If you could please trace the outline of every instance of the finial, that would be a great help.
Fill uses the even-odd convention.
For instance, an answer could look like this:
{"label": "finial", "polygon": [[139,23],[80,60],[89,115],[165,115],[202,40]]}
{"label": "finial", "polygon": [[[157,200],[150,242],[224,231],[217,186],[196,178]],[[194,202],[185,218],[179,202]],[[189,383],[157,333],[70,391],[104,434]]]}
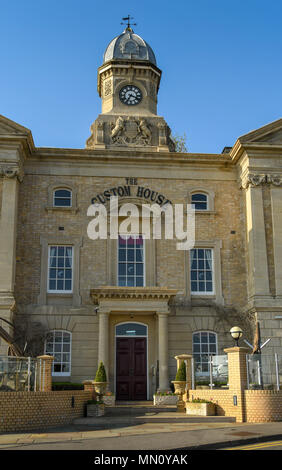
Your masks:
{"label": "finial", "polygon": [[121,25],[123,25],[127,24],[126,32],[127,31],[133,32],[132,28],[130,27],[134,25],[134,26],[138,24],[134,23],[131,23],[131,19],[132,20],[135,18],[129,15],[127,17],[123,17],[122,19],[123,21],[127,21],[127,23],[123,23],[122,21]]}

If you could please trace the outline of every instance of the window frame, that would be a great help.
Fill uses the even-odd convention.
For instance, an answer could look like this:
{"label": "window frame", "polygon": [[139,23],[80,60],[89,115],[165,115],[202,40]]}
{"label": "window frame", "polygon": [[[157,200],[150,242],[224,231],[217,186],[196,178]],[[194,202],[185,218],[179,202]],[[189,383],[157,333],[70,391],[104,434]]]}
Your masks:
{"label": "window frame", "polygon": [[[73,206],[73,193],[71,189],[67,187],[57,187],[53,189],[53,207],[56,208],[72,208]],[[62,190],[64,190],[69,192],[70,196],[69,198],[70,200],[70,205],[56,205],[55,202],[56,196],[56,192]],[[67,197],[63,198],[64,197],[59,197],[59,199],[68,199]],[[58,200],[58,197],[57,198]]]}
{"label": "window frame", "polygon": [[[204,295],[205,296],[214,296],[216,292],[215,285],[215,267],[214,256],[215,258],[214,249],[211,247],[199,247],[195,246],[190,252],[190,289],[191,295],[200,296]],[[211,254],[212,270],[211,268],[212,276],[212,291],[192,291],[192,282],[194,282],[191,275],[192,275],[192,264],[191,255],[192,250],[210,250]],[[205,268],[201,269],[201,270],[197,268],[196,270],[193,270],[197,272],[202,271],[206,272]],[[198,283],[201,281],[197,278],[196,281]],[[202,260],[206,261],[206,257]],[[205,284],[208,281],[204,280]],[[197,262],[199,260],[198,256],[197,258]]]}
{"label": "window frame", "polygon": [[[205,202],[206,204],[206,208],[198,208],[194,207],[195,211],[208,211],[209,209],[209,197],[208,193],[206,193],[202,191],[191,192],[191,205],[195,205],[195,201],[197,203],[201,203]],[[207,197],[206,198],[206,201],[200,201],[202,200],[194,201],[193,200],[193,196],[198,196],[198,195]]]}
{"label": "window frame", "polygon": [[[51,355],[54,357],[54,361],[52,363],[52,376],[56,377],[61,376],[71,376],[72,351],[72,333],[66,330],[60,329],[54,329],[49,331],[48,331],[46,339],[44,343],[44,352],[45,354],[49,354],[51,353],[46,351],[47,347],[47,338],[50,333],[54,334],[53,335],[53,351]],[[65,344],[70,344],[70,348],[69,352],[70,358],[69,362],[63,362],[61,359],[61,363],[55,361],[55,353],[56,355],[55,346],[56,342],[55,341],[55,333],[57,332],[66,333],[68,334],[70,339],[69,343]],[[59,365],[65,364],[69,364],[69,372],[55,372],[54,369],[54,365],[57,364],[61,364]],[[60,351],[61,357],[64,352],[65,351]],[[64,342],[59,343],[63,346]],[[62,337],[63,339],[63,334]]]}
{"label": "window frame", "polygon": [[214,191],[208,188],[198,187],[194,187],[189,190],[188,197],[188,203],[192,205],[192,196],[198,194],[202,194],[206,196],[207,196],[207,209],[195,209],[195,212],[199,214],[208,214],[215,213],[214,203],[215,195]]}
{"label": "window frame", "polygon": [[[73,288],[74,268],[74,246],[69,244],[48,244],[48,261],[47,282],[47,293],[50,294],[73,294]],[[53,290],[49,288],[50,274],[50,269],[52,268],[50,265],[50,249],[54,247],[59,248],[64,247],[64,248],[68,247],[72,249],[71,264],[71,274],[72,272],[71,281],[71,290]],[[65,271],[66,267],[63,267],[64,271]],[[56,280],[57,282],[57,277]]]}
{"label": "window frame", "polygon": [[[45,237],[40,235],[41,256],[40,279],[40,291],[37,299],[38,305],[47,305],[56,304],[57,301],[61,302],[60,298],[64,297],[65,301],[67,301],[69,305],[77,306],[81,306],[80,283],[80,251],[83,244],[83,237],[78,237],[66,236],[63,232],[55,235]],[[48,286],[48,267],[49,259],[48,248],[50,245],[55,246],[69,245],[73,246],[73,279],[72,292],[64,291],[61,293],[56,292],[52,293],[47,292]]]}
{"label": "window frame", "polygon": [[[207,330],[199,330],[192,333],[192,353],[193,359],[195,355],[206,356],[214,356],[218,355],[218,335],[215,331]],[[212,334],[215,335],[215,343],[210,343],[209,341],[206,343],[202,343],[201,338],[202,333]],[[197,344],[200,344],[200,352],[194,352],[194,338],[196,334],[200,334],[200,342]],[[196,362],[194,358],[195,370],[195,376],[209,376],[210,372],[209,371],[205,372],[202,371],[198,372],[196,370]],[[201,348],[202,344],[208,344],[208,352],[206,353],[201,351]],[[216,345],[215,349],[215,353],[210,353],[209,348],[210,350],[210,344],[214,344]],[[201,365],[202,368],[202,359],[200,363]]]}
{"label": "window frame", "polygon": [[[134,285],[135,286],[129,286],[127,285],[123,286],[119,284],[119,262],[120,264],[119,257],[119,237],[117,240],[117,255],[116,272],[117,286],[122,288],[123,287],[145,287],[146,285],[146,256],[145,239],[142,234],[136,234],[134,235],[124,235],[122,236],[127,236],[127,238],[134,237],[142,237],[143,243],[143,262],[137,263],[143,265],[143,284],[142,286],[138,286]],[[135,283],[137,277],[135,273],[134,278]],[[136,266],[136,261],[131,262]],[[127,261],[123,264],[127,265]],[[126,274],[126,280],[128,276]],[[127,252],[127,248],[126,246],[126,250]]]}

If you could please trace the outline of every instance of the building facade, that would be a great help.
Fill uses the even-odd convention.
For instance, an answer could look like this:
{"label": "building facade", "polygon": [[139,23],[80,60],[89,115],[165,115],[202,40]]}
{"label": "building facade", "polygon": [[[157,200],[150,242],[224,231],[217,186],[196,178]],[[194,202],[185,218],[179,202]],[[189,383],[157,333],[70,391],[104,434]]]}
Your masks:
{"label": "building facade", "polygon": [[[154,53],[146,42],[128,26],[123,33],[111,41],[105,52],[102,66],[98,70],[98,92],[102,102],[102,112],[91,126],[91,134],[84,149],[36,148],[30,130],[0,115],[0,313],[2,327],[16,337],[16,330],[4,320],[30,328],[34,325],[43,331],[42,344],[46,353],[54,355],[53,380],[78,382],[94,378],[98,363],[104,361],[111,388],[120,400],[150,399],[156,389],[167,390],[175,376],[175,354],[194,354],[197,371],[207,374],[207,355],[222,354],[224,348],[232,344],[229,331],[234,324],[241,326],[247,339],[252,340],[254,319],[259,319],[262,340],[270,338],[269,351],[282,352],[282,119],[240,137],[231,148],[225,148],[221,154],[177,153],[165,119],[157,114],[157,97],[161,76]],[[110,238],[108,228],[107,238],[95,240],[89,237],[89,224],[93,218],[93,207],[100,202],[108,211],[111,196],[118,196],[119,204],[133,203],[137,206],[155,203],[161,208],[177,204],[195,204],[195,247],[189,251],[177,250],[175,240],[144,238],[140,229],[133,237]],[[7,354],[7,345],[2,338],[0,346],[1,354]],[[121,212],[118,222],[123,223],[126,214]]]}

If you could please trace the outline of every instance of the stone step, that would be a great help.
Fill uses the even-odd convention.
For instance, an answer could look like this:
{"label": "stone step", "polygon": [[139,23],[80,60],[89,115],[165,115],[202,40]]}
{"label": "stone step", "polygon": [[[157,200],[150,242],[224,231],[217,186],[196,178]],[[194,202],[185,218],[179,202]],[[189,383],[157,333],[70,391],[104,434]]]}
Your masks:
{"label": "stone step", "polygon": [[177,412],[177,405],[161,405],[163,406],[145,405],[140,404],[136,405],[120,405],[118,404],[114,406],[105,406],[105,412],[107,416],[146,416],[152,414],[158,414],[162,412],[173,412],[171,413]]}
{"label": "stone step", "polygon": [[199,423],[203,424],[208,423],[231,423],[236,422],[236,417],[218,416],[198,416],[186,415],[185,413],[171,412],[161,412],[149,415],[131,416],[109,416],[107,413],[108,408],[107,407],[105,416],[99,417],[93,417],[79,418],[75,419],[73,423],[74,425],[87,426],[94,428],[105,429],[115,428],[121,426],[132,426],[147,423],[155,423],[172,424],[177,423],[186,424]]}

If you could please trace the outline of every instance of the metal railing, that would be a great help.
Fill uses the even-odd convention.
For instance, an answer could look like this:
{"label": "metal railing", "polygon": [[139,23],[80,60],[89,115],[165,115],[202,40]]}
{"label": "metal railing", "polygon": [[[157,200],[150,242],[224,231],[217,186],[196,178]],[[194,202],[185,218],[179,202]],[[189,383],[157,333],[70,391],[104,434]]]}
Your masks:
{"label": "metal railing", "polygon": [[28,357],[0,356],[0,392],[7,391],[41,391],[41,386],[40,380],[41,374],[41,360]]}
{"label": "metal railing", "polygon": [[282,355],[275,354],[271,355],[258,354],[250,355],[246,355],[247,367],[247,389],[262,389],[277,390],[279,391],[282,385]]}
{"label": "metal railing", "polygon": [[220,388],[228,388],[228,355],[212,355],[202,356],[199,362],[197,355],[192,358],[192,389],[198,388],[203,386],[207,386],[211,389]]}

